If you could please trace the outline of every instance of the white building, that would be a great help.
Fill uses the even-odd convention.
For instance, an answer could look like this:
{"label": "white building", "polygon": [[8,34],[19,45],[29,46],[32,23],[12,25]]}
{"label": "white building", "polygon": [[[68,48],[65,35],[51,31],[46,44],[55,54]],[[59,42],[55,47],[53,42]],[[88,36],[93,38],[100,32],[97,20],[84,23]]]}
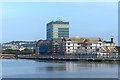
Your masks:
{"label": "white building", "polygon": [[102,45],[103,47],[102,43],[102,39],[100,38],[63,38],[64,49],[65,53],[69,54],[73,54],[83,52],[90,52],[97,51],[97,49],[101,47]]}
{"label": "white building", "polygon": [[[35,50],[37,50],[36,52],[52,53],[53,54],[75,54],[95,56],[107,56],[105,55],[109,56],[114,55],[113,53],[115,52],[116,54],[117,50],[115,46],[113,41],[112,41],[108,43],[107,43],[100,38],[77,38],[79,37],[72,38],[64,37],[66,38],[58,39],[54,39],[50,41],[49,41],[43,43],[46,44],[46,48],[43,44],[36,46],[39,47]],[[42,42],[38,42],[38,44],[40,43]]]}
{"label": "white building", "polygon": [[13,44],[2,44],[2,49],[4,50],[8,49],[17,50],[19,47],[17,45]]}

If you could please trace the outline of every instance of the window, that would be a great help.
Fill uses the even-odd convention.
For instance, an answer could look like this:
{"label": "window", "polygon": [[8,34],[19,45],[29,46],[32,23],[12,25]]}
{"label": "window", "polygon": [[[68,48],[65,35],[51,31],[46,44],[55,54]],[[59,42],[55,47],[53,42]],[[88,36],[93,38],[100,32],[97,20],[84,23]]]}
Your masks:
{"label": "window", "polygon": [[77,47],[77,49],[80,49],[80,47]]}
{"label": "window", "polygon": [[70,45],[70,43],[67,44]]}
{"label": "window", "polygon": [[70,49],[70,47],[67,48]]}
{"label": "window", "polygon": [[100,44],[101,46],[101,43]]}
{"label": "window", "polygon": [[90,47],[91,49],[93,48],[91,47]]}
{"label": "window", "polygon": [[80,43],[77,44],[80,45]]}
{"label": "window", "polygon": [[70,50],[67,51],[70,52]]}

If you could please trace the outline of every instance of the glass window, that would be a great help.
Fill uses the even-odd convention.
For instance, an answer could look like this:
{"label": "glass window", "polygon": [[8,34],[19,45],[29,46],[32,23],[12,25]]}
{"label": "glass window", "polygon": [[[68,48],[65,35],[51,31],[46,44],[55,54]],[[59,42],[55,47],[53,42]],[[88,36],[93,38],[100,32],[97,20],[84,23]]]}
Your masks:
{"label": "glass window", "polygon": [[91,49],[93,48],[91,47],[90,47]]}

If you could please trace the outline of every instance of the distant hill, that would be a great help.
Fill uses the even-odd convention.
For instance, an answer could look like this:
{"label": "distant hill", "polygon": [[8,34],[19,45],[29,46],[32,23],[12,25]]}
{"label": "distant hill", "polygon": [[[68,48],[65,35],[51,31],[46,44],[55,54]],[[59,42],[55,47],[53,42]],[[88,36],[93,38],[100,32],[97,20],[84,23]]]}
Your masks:
{"label": "distant hill", "polygon": [[33,49],[34,48],[37,41],[13,41],[5,43],[2,44],[2,48],[3,50],[8,49],[18,50],[18,49],[22,48]]}

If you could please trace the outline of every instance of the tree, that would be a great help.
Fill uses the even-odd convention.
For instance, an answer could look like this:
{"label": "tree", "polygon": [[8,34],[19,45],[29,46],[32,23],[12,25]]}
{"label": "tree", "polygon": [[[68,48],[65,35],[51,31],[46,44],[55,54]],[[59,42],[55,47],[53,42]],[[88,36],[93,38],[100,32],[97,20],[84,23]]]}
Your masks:
{"label": "tree", "polygon": [[31,52],[31,50],[27,48],[26,47],[23,51],[27,52]]}

